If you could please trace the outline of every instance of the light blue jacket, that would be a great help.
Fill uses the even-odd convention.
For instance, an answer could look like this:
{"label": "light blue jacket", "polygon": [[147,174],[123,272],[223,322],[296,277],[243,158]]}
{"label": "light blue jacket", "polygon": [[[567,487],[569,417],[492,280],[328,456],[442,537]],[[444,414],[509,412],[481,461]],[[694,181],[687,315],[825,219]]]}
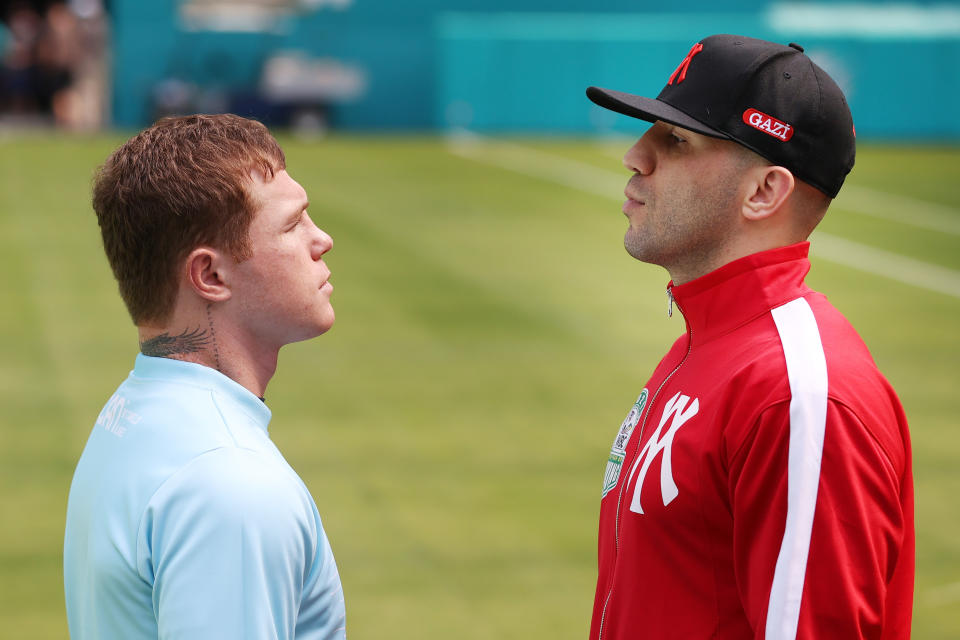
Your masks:
{"label": "light blue jacket", "polygon": [[345,638],[345,611],[340,577],[315,503],[308,490],[268,437],[269,408],[248,390],[217,371],[205,366],[138,354],[134,369],[101,411],[74,474],[68,503],[64,550],[64,581],[70,634],[74,640],[99,639],[328,639]]}

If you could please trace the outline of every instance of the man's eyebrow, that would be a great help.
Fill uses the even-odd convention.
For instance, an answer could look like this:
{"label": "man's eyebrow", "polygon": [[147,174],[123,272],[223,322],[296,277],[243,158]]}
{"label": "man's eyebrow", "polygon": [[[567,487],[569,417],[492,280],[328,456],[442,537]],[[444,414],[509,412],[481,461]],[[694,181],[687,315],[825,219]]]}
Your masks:
{"label": "man's eyebrow", "polygon": [[303,213],[303,212],[309,208],[309,201],[305,199],[299,203],[294,211],[288,218],[289,221],[293,221],[299,218]]}

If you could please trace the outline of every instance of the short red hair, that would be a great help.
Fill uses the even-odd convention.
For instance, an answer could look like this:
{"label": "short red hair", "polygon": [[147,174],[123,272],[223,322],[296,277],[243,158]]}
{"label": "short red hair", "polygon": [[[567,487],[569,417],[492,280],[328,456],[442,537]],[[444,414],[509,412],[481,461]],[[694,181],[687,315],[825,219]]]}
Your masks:
{"label": "short red hair", "polygon": [[105,251],[134,324],[162,323],[168,320],[176,302],[178,266],[194,248],[205,245],[229,252],[239,261],[249,256],[248,230],[257,206],[249,193],[250,171],[258,171],[269,179],[286,167],[283,151],[263,124],[231,114],[164,118],[126,142],[109,156],[94,178],[93,199]]}

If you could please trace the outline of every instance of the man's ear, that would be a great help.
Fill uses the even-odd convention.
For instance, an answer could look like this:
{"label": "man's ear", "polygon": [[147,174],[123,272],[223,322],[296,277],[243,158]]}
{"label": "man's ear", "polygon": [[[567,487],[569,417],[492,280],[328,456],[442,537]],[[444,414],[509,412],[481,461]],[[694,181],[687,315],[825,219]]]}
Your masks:
{"label": "man's ear", "polygon": [[795,179],[790,171],[783,167],[766,165],[753,168],[751,172],[752,179],[750,183],[751,190],[743,201],[742,214],[748,220],[761,220],[767,218],[776,213],[794,190],[795,186]]}
{"label": "man's ear", "polygon": [[191,288],[202,298],[211,302],[221,302],[229,299],[232,294],[231,290],[225,279],[226,274],[225,269],[229,269],[228,262],[230,258],[219,251],[208,247],[199,247],[190,252],[185,261],[185,267],[187,280]]}

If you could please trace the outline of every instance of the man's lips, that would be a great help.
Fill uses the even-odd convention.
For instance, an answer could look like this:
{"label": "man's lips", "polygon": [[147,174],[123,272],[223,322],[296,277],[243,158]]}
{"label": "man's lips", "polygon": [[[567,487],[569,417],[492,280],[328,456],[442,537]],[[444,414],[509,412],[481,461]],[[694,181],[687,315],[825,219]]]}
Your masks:
{"label": "man's lips", "polygon": [[635,216],[641,216],[645,215],[646,201],[646,196],[639,193],[628,184],[624,191],[624,195],[628,198],[624,201],[621,212],[631,220]]}
{"label": "man's lips", "polygon": [[629,185],[625,188],[624,193],[625,197],[630,201],[640,204],[646,204],[644,196],[633,191]]}
{"label": "man's lips", "polygon": [[639,196],[635,194],[632,194],[628,191],[624,191],[627,198],[623,204],[622,210],[624,214],[629,216],[631,211],[638,213],[641,208],[645,207],[645,201],[642,196]]}
{"label": "man's lips", "polygon": [[628,200],[638,204],[645,205],[646,203],[646,196],[641,191],[639,187],[639,175],[634,175],[628,182],[624,190],[624,195]]}

